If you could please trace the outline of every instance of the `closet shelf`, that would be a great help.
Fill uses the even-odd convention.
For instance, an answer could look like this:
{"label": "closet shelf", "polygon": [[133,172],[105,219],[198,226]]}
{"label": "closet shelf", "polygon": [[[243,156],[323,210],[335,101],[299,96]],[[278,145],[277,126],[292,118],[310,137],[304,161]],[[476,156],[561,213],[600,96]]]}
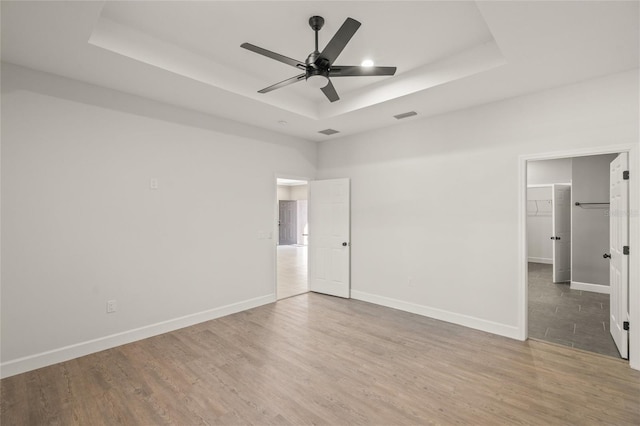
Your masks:
{"label": "closet shelf", "polygon": [[527,216],[551,216],[551,212],[552,200],[548,199],[544,199],[540,200],[527,200]]}

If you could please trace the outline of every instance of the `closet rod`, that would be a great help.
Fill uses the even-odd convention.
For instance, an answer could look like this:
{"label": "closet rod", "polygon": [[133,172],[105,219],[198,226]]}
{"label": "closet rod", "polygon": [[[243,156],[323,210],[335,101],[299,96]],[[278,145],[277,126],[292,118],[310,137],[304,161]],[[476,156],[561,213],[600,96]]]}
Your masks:
{"label": "closet rod", "polygon": [[604,205],[604,204],[608,205],[611,203],[607,202],[597,202],[587,203],[575,202],[576,207],[577,206],[586,205]]}

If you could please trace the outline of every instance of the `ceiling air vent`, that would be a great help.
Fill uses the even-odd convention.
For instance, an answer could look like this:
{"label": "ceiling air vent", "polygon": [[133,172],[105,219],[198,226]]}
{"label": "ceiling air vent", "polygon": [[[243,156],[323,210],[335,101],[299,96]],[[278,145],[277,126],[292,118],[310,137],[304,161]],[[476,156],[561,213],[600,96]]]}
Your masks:
{"label": "ceiling air vent", "polygon": [[411,112],[406,112],[401,114],[395,115],[393,117],[399,120],[413,116],[417,115],[417,112],[413,111],[409,111]]}
{"label": "ceiling air vent", "polygon": [[339,131],[332,129],[329,128],[329,129],[322,130],[317,133],[320,133],[328,136],[331,135],[339,133]]}

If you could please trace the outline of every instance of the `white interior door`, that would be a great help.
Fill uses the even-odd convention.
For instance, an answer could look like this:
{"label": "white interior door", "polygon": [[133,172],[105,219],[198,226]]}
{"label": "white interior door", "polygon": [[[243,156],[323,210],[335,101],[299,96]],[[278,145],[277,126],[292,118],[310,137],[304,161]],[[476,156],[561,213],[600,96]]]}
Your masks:
{"label": "white interior door", "polygon": [[552,190],[552,233],[553,247],[552,251],[553,261],[553,282],[556,283],[569,281],[571,278],[571,186],[558,184],[554,184]]}
{"label": "white interior door", "polygon": [[628,320],[628,256],[624,254],[624,247],[628,245],[628,180],[623,179],[623,172],[628,170],[628,160],[627,153],[621,153],[610,163],[610,251],[609,255],[610,261],[610,331],[622,358],[628,359],[628,331],[624,329],[624,322]]}
{"label": "white interior door", "polygon": [[350,179],[331,179],[333,180],[311,181],[309,185],[308,215],[309,243],[309,289],[312,291],[346,298],[350,298]]}

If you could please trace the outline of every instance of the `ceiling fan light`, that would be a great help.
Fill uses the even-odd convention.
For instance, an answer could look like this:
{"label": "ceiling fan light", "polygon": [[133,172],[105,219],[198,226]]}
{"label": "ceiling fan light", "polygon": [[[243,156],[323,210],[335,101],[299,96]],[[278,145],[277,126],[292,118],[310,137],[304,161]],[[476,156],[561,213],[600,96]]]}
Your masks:
{"label": "ceiling fan light", "polygon": [[329,82],[329,78],[323,75],[310,75],[306,80],[309,85],[314,88],[324,88]]}
{"label": "ceiling fan light", "polygon": [[374,66],[374,64],[373,60],[369,59],[366,59],[362,61],[361,64],[362,67],[369,68]]}

